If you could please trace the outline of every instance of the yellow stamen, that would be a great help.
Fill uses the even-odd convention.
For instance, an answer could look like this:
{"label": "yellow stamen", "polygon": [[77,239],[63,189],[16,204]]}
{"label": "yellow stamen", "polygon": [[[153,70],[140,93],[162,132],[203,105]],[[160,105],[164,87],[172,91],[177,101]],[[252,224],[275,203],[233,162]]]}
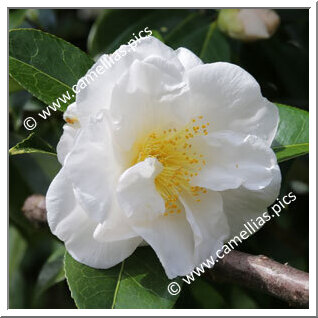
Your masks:
{"label": "yellow stamen", "polygon": [[[151,132],[146,136],[135,143],[134,148],[136,151],[136,155],[130,165],[134,165],[139,162],[143,161],[148,157],[154,157],[162,164],[163,168],[155,179],[155,185],[157,190],[165,201],[166,212],[162,215],[166,216],[175,213],[181,213],[182,209],[182,205],[179,200],[179,196],[183,193],[187,193],[194,197],[196,202],[200,202],[199,196],[207,192],[205,189],[200,187],[191,187],[190,184],[192,178],[198,174],[206,163],[203,155],[196,152],[191,152],[192,148],[195,148],[195,143],[192,143],[197,136],[202,136],[207,134],[206,126],[208,126],[208,122],[194,127],[190,124],[197,121],[193,118],[187,126],[178,129],[176,128],[171,128],[164,130],[156,130]],[[201,120],[203,116],[196,117]],[[190,132],[190,128],[193,133]]]}
{"label": "yellow stamen", "polygon": [[78,119],[75,117],[69,118],[71,117],[66,117],[65,120],[67,123],[72,124],[78,123]]}

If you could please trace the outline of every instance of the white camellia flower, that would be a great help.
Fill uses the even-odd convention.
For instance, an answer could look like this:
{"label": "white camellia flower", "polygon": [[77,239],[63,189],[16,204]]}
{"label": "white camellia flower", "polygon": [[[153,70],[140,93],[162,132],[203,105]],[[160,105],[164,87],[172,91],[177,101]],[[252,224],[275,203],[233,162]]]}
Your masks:
{"label": "white camellia flower", "polygon": [[[200,59],[187,49],[181,47],[175,51],[153,37],[148,37],[140,41],[139,45],[83,90],[76,95],[76,103],[69,106],[64,116],[67,123],[57,148],[58,158],[63,167],[50,185],[46,199],[49,225],[53,233],[65,242],[66,249],[79,262],[97,268],[109,268],[124,260],[141,244],[147,243],[154,249],[169,278],[186,275],[220,248],[226,240],[241,231],[245,222],[260,215],[276,199],[279,192],[281,178],[275,155],[270,147],[276,132],[279,120],[277,107],[262,96],[259,85],[252,76],[238,66],[227,63],[203,64]],[[100,58],[92,69],[102,64]],[[119,50],[129,48],[123,45]]]}

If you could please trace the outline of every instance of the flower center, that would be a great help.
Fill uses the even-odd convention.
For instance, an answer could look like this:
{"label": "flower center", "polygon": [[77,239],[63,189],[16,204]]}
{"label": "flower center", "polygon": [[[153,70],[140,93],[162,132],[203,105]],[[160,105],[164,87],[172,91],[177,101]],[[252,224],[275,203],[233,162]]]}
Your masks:
{"label": "flower center", "polygon": [[175,213],[181,213],[182,209],[182,205],[179,201],[179,196],[182,192],[186,192],[195,197],[196,202],[200,202],[200,195],[208,191],[204,188],[190,185],[191,179],[198,174],[206,163],[203,155],[195,151],[192,143],[195,137],[208,134],[208,127],[211,123],[202,123],[203,116],[199,116],[192,119],[187,125],[180,129],[173,128],[165,130],[155,130],[148,134],[144,139],[137,143],[137,155],[133,161],[133,165],[144,160],[148,157],[154,157],[162,164],[163,168],[155,179],[156,188],[165,201],[166,210],[164,216]]}

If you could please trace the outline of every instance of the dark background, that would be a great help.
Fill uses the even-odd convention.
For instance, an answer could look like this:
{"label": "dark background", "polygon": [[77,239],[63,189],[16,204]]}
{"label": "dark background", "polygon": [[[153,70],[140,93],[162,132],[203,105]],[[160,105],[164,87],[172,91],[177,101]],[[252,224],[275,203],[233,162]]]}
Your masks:
{"label": "dark background", "polygon": [[[10,236],[9,241],[10,263],[9,277],[10,293],[10,308],[76,308],[64,279],[39,295],[35,293],[40,287],[39,274],[48,257],[59,248],[59,244],[46,227],[33,224],[22,215],[21,208],[26,197],[35,193],[45,194],[50,183],[60,167],[55,157],[42,154],[28,154],[10,157],[9,171]],[[228,38],[231,62],[240,65],[254,76],[261,86],[263,95],[271,101],[285,104],[308,110],[309,64],[308,46],[309,38],[308,10],[288,9],[276,10],[281,19],[280,27],[272,39],[249,43],[244,43]],[[298,199],[282,212],[281,216],[270,221],[262,229],[239,246],[239,250],[252,254],[263,254],[279,262],[288,264],[301,270],[308,271],[309,238],[308,155],[285,162],[280,165],[283,176],[283,182],[280,197],[293,190]],[[88,52],[89,38],[98,24],[95,20],[103,14],[103,10],[74,10],[68,9],[58,10],[43,9],[39,10],[28,10],[16,23],[17,10],[10,10],[10,25],[16,27],[32,27],[54,34],[79,47],[94,57],[99,53],[111,53],[110,49],[103,47],[102,38],[96,47]],[[176,304],[176,308],[289,308],[288,304],[267,295],[231,284],[215,284],[207,283],[204,278],[198,278],[190,286],[184,285],[183,290]],[[18,90],[10,81],[9,112],[9,147],[13,146],[29,134],[22,124],[24,118],[38,113],[45,105],[24,90]],[[153,27],[147,17],[154,10],[120,10],[119,15],[118,27],[108,28],[106,33],[114,36],[126,30],[120,30],[121,20],[136,22],[139,30],[144,29],[137,22],[144,19],[149,27],[158,31],[163,37],[174,27],[173,22],[168,19],[172,10],[162,10],[162,26],[160,18]],[[63,120],[61,112],[56,112],[47,121],[42,121],[37,130],[42,138],[55,146],[62,133]],[[200,11],[202,21],[212,22],[217,16],[217,10],[178,10],[183,17]],[[172,46],[185,46],[199,54],[199,44],[186,38],[179,38]],[[194,24],[189,32],[196,32],[199,27]],[[199,31],[192,38],[199,39],[200,35]],[[123,36],[121,44],[125,42]]]}

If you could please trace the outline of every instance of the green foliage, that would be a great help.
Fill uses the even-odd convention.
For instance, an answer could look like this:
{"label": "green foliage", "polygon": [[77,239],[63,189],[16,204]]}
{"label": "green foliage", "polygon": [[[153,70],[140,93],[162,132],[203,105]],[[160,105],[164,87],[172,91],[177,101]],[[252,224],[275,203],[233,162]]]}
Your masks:
{"label": "green foliage", "polygon": [[11,29],[16,28],[20,26],[24,20],[28,10],[24,9],[19,9],[21,10],[11,10],[9,14],[9,29]]}
{"label": "green foliage", "polygon": [[[47,259],[51,254],[52,245],[56,246],[56,240],[49,230],[47,226],[36,226],[27,219],[22,212],[21,209],[26,198],[30,195],[36,193],[40,193],[45,194],[50,183],[60,168],[56,156],[40,153],[32,153],[27,155],[15,156],[9,156],[9,222],[14,231],[19,233],[19,239],[17,242],[10,234],[9,241],[10,246],[9,257],[14,261],[9,263],[9,269],[18,267],[19,277],[17,281],[9,277],[9,292],[11,296],[10,304],[10,308],[52,308],[52,300],[57,298],[56,296],[50,297],[50,289],[46,293],[39,295],[37,301],[35,301],[36,291],[36,285],[40,271]],[[63,303],[71,300],[67,287],[60,286],[63,293]],[[11,248],[12,245],[25,250],[20,261],[14,249]],[[11,133],[10,144],[17,142],[21,138]]]}
{"label": "green foliage", "polygon": [[[162,36],[185,18],[188,14],[188,12],[184,10],[154,10],[152,9],[136,10],[123,9],[125,10],[105,10],[99,17],[94,24],[88,38],[88,50],[92,56],[104,53],[111,53],[123,44],[127,44],[128,40],[135,39],[134,34],[139,38],[139,32],[143,30],[147,27],[151,30],[156,30],[160,32]],[[115,32],[108,32],[114,29],[118,30]],[[142,36],[146,35],[144,32]]]}
{"label": "green foliage", "polygon": [[153,250],[147,247],[142,247],[135,250],[134,254],[120,264],[116,266],[106,270],[95,269],[82,264],[76,261],[67,253],[65,256],[65,272],[68,283],[77,307],[82,309],[87,308],[93,309],[96,308],[150,308],[172,308],[178,296],[171,296],[167,290],[167,287],[170,282],[167,278],[159,261]]}
{"label": "green foliage", "polygon": [[277,104],[279,110],[280,120],[278,130],[274,141],[272,147],[276,154],[278,161],[280,162],[297,157],[298,156],[306,154],[309,152],[309,116],[308,112],[292,107],[285,105]]}
{"label": "green foliage", "polygon": [[64,261],[65,249],[63,245],[59,243],[54,250],[50,257],[46,261],[41,270],[39,274],[35,288],[35,299],[39,298],[45,291],[55,284],[60,282],[65,279],[64,268]]}
{"label": "green foliage", "polygon": [[164,39],[160,33],[161,32],[159,32],[156,30],[152,30],[152,36],[160,40],[160,41],[164,43]]}
{"label": "green foliage", "polygon": [[236,287],[235,286],[232,290],[230,295],[229,295],[231,303],[232,303],[232,307],[238,309],[255,309],[259,308],[257,304],[253,298],[241,289]]}
{"label": "green foliage", "polygon": [[199,277],[189,286],[190,292],[200,308],[208,309],[211,308],[222,308],[224,307],[226,302],[225,301],[224,297],[214,288],[212,284],[204,280],[200,277]]}
{"label": "green foliage", "polygon": [[9,34],[9,75],[33,95],[46,104],[50,104],[68,91],[70,99],[66,104],[61,103],[61,110],[65,110],[68,105],[75,101],[75,97],[72,88],[94,63],[86,54],[76,47],[69,43],[48,33],[33,29],[18,29],[16,30],[11,30]]}
{"label": "green foliage", "polygon": [[25,240],[18,231],[14,227],[10,226],[9,229],[9,307],[16,309],[20,308],[24,308],[25,302],[24,297],[25,289],[24,282],[22,277],[21,268],[21,262],[23,258],[24,254],[26,250],[27,244]]}
{"label": "green foliage", "polygon": [[188,48],[196,54],[206,63],[216,62],[220,61],[229,62],[231,59],[230,46],[227,39],[220,31],[217,26],[215,21],[211,21],[209,17],[200,12],[198,12],[190,15],[168,33],[165,39],[166,43],[173,48],[184,47]]}
{"label": "green foliage", "polygon": [[18,84],[13,78],[9,77],[9,93],[17,92],[18,91],[23,90],[23,87]]}
{"label": "green foliage", "polygon": [[210,23],[210,25],[200,53],[200,58],[205,62],[218,62],[216,61],[231,62],[231,57],[230,46],[226,38],[222,33],[217,26],[216,22]]}
{"label": "green foliage", "polygon": [[12,155],[38,152],[36,153],[44,153],[52,155],[56,155],[55,151],[54,150],[49,144],[39,137],[37,137],[35,133],[31,133],[27,138],[17,144],[13,147],[9,149],[9,154]]}
{"label": "green foliage", "polygon": [[[30,153],[32,154],[17,156],[9,156],[9,210],[10,224],[14,224],[19,230],[22,235],[29,241],[34,242],[41,236],[50,234],[48,229],[37,229],[27,220],[21,211],[21,209],[26,198],[30,195],[36,193],[45,194],[51,181],[61,167],[57,160],[57,157],[44,153]],[[14,134],[11,133],[10,144],[15,144],[22,138]]]}

